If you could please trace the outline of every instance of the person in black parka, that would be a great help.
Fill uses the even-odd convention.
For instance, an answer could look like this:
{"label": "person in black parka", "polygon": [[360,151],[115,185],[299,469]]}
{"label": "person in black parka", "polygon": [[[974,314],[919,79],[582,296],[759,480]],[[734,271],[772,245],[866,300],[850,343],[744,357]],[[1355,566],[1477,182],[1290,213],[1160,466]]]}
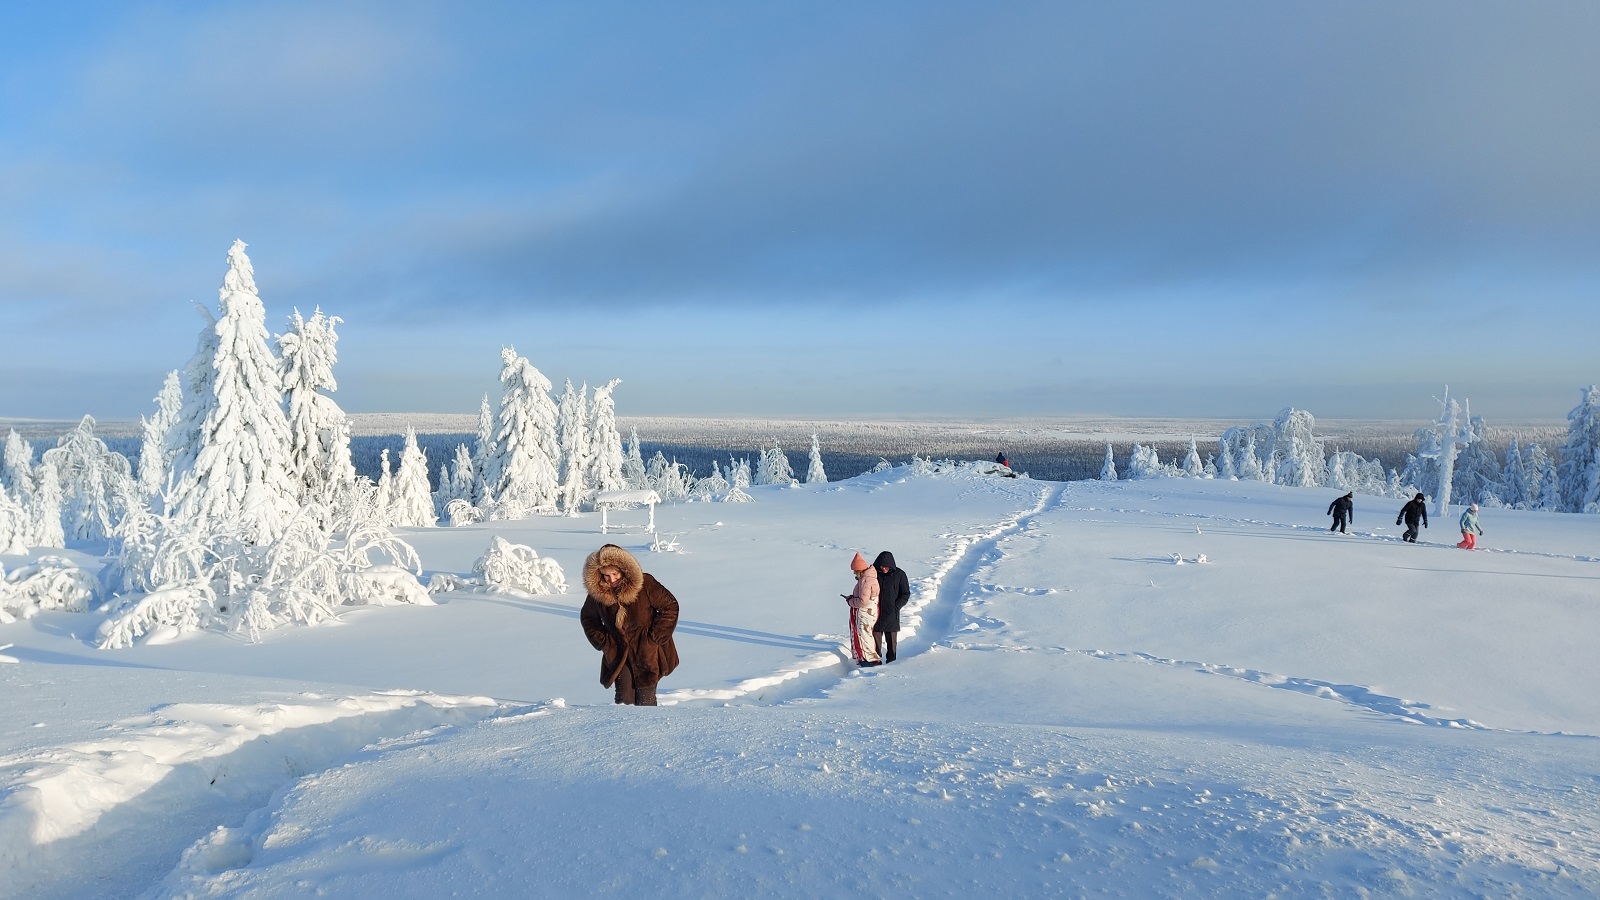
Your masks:
{"label": "person in black parka", "polygon": [[1342,534],[1347,533],[1346,528],[1347,522],[1353,523],[1353,491],[1336,499],[1330,504],[1327,514],[1332,515],[1334,520],[1329,530],[1338,532]]}
{"label": "person in black parka", "polygon": [[874,565],[879,574],[880,591],[878,616],[873,626],[873,632],[880,659],[885,663],[894,661],[897,657],[897,636],[900,629],[900,611],[908,602],[910,595],[909,582],[905,573],[895,565],[895,559],[889,551],[883,551],[875,558]]}
{"label": "person in black parka", "polygon": [[1403,541],[1415,543],[1417,539],[1419,523],[1422,528],[1428,527],[1426,508],[1426,496],[1419,492],[1414,498],[1405,504],[1397,517],[1396,525],[1400,525],[1403,520],[1407,527],[1402,536]]}

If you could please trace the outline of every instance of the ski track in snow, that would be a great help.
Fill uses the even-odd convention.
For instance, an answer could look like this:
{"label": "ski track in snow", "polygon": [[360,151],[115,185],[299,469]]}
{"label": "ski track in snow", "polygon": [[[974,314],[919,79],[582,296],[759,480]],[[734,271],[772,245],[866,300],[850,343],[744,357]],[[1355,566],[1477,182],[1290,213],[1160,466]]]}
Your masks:
{"label": "ski track in snow", "polygon": [[[1343,703],[1412,724],[1503,733],[1588,738],[1600,736],[1569,732],[1543,732],[1496,728],[1465,717],[1442,717],[1428,712],[1434,707],[1426,702],[1389,696],[1362,685],[1345,684],[1214,663],[1166,658],[1145,652],[1059,647],[1032,647],[1009,644],[989,644],[952,638],[948,643],[951,649],[1008,652],[1033,652],[1080,655],[1108,661],[1129,661],[1193,670]],[[1069,505],[1071,485],[1063,485],[1053,495],[1053,511],[1127,514],[1202,521],[1230,525],[1325,533],[1324,526],[1290,525],[1259,520],[1189,513],[1160,512],[1147,509]],[[955,586],[962,595],[943,605],[951,611],[979,594],[1005,593],[1038,596],[1053,594],[1056,589],[982,584],[973,578],[980,564],[972,560],[962,571],[964,586]],[[1041,507],[1013,520],[1010,527],[998,529],[984,549],[993,561],[999,560],[998,543],[1007,535],[1022,529],[1024,521],[1044,511],[1044,500]],[[1585,562],[1600,561],[1598,557],[1506,549],[1494,552]],[[1003,628],[1006,622],[969,611],[966,631]],[[1399,542],[1399,537],[1352,532],[1382,540]],[[1151,557],[1151,562],[1193,562],[1176,556],[1172,559]],[[1097,524],[1110,524],[1110,520],[1085,520]],[[946,632],[955,631],[947,622]]]}

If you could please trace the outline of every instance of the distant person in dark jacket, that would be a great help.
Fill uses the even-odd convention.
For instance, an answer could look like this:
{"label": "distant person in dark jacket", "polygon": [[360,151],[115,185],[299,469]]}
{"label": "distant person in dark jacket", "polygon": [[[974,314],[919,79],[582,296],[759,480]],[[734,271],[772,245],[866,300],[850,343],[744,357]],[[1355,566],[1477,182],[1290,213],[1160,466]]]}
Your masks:
{"label": "distant person in dark jacket", "polygon": [[1009,463],[1005,454],[1002,452],[997,454],[995,462],[1003,466],[1009,467]]}
{"label": "distant person in dark jacket", "polygon": [[873,627],[874,642],[883,662],[894,662],[897,657],[897,636],[900,629],[900,610],[906,605],[910,596],[909,583],[906,574],[896,566],[894,558],[889,551],[883,551],[875,558],[874,567],[878,572],[880,589],[877,619]]}
{"label": "distant person in dark jacket", "polygon": [[1332,515],[1334,520],[1329,530],[1343,534],[1347,533],[1346,526],[1347,522],[1353,523],[1353,491],[1336,499],[1330,504],[1327,514]]}
{"label": "distant person in dark jacket", "polygon": [[1405,504],[1396,519],[1396,526],[1403,521],[1407,527],[1402,537],[1403,541],[1415,543],[1417,539],[1419,522],[1421,527],[1426,528],[1428,524],[1426,509],[1426,496],[1419,492],[1414,498]]}

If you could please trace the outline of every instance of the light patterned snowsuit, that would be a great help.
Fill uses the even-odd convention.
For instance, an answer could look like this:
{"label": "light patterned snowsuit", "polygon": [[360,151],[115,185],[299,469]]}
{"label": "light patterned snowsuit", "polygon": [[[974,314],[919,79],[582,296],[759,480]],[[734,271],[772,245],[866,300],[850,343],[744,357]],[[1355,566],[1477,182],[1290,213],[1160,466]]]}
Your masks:
{"label": "light patterned snowsuit", "polygon": [[857,662],[877,663],[881,661],[877,651],[872,629],[878,615],[879,586],[876,572],[870,566],[858,574],[855,587],[846,599],[851,609],[850,620],[852,653]]}

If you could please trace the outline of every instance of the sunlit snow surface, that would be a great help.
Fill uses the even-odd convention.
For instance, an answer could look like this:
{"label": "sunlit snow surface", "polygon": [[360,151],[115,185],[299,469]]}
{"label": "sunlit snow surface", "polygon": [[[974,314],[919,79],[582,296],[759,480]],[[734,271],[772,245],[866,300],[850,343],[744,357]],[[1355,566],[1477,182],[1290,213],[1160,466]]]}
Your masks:
{"label": "sunlit snow surface", "polygon": [[[915,478],[902,468],[827,485],[751,489],[756,503],[662,506],[656,520],[679,550],[652,554],[638,529],[611,534],[681,599],[680,669],[663,684],[660,709],[614,708],[575,618],[582,596],[440,595],[441,606],[351,610],[336,626],[279,630],[255,646],[211,633],[121,652],[91,649],[94,615],[54,613],[0,627],[0,692],[0,897],[876,896],[1594,896],[1600,880],[1600,517],[1486,511],[1484,551],[1457,551],[1452,521],[1436,521],[1416,547],[1399,542],[1393,501],[1358,496],[1352,535],[1327,533],[1329,491],[1182,479],[1067,484],[969,474]],[[892,549],[914,586],[898,663],[859,671],[844,658],[849,558]],[[602,541],[595,515],[408,532],[429,572],[466,573],[496,533],[559,561],[574,585],[584,556]]]}

